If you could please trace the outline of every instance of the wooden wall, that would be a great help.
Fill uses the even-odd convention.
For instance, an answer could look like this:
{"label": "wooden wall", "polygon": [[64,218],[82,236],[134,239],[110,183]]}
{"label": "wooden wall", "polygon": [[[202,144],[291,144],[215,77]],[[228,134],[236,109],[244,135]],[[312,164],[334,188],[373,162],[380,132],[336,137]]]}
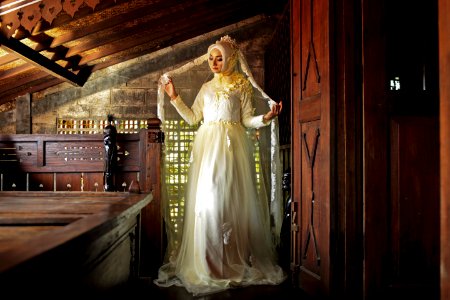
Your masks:
{"label": "wooden wall", "polygon": [[449,121],[450,111],[450,23],[448,16],[450,12],[450,3],[445,0],[438,0],[439,14],[438,18],[439,22],[439,56],[440,112],[440,190],[440,230],[440,239],[441,243],[440,248],[440,300],[450,299],[450,241],[449,237],[450,231],[450,185],[448,184],[450,180],[450,125]]}

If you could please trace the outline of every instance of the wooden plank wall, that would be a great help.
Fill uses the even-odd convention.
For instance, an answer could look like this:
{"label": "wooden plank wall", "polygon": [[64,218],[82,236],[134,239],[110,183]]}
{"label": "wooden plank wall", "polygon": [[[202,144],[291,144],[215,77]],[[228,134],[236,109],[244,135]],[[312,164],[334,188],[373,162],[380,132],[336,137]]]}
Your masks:
{"label": "wooden plank wall", "polygon": [[449,119],[450,113],[450,41],[450,19],[448,16],[450,12],[450,3],[446,0],[439,0],[438,4],[439,6],[438,10],[439,14],[438,18],[439,22],[439,62],[440,110],[440,199],[440,231],[440,243],[440,299],[450,299],[450,241],[449,237],[450,227],[450,185],[448,184],[450,179],[450,138],[449,133],[450,123]]}

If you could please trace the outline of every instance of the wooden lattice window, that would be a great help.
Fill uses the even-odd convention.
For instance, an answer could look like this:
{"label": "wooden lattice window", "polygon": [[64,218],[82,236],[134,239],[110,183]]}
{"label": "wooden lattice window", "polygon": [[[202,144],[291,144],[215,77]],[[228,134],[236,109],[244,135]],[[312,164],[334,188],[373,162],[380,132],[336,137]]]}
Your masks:
{"label": "wooden lattice window", "polygon": [[[190,148],[199,125],[192,126],[183,120],[165,120],[164,124],[165,144],[165,157],[164,161],[165,167],[165,181],[168,205],[168,216],[175,232],[178,232],[179,228],[177,228],[182,222],[185,209],[184,197],[185,185],[187,181],[190,156]],[[256,137],[255,142],[255,150],[254,155],[258,189],[260,185],[261,171],[259,147],[259,142]]]}
{"label": "wooden lattice window", "polygon": [[[108,124],[107,119],[84,119],[62,118],[57,118],[57,134],[96,134],[103,133],[103,128]],[[147,127],[147,119],[115,119],[115,125],[118,133],[137,133],[141,129]]]}
{"label": "wooden lattice window", "polygon": [[184,213],[184,190],[187,179],[190,154],[190,147],[196,133],[198,126],[192,126],[183,120],[165,120],[164,128],[165,140],[165,180],[167,195],[170,222],[174,227],[174,231],[178,231],[177,225],[181,224]]}

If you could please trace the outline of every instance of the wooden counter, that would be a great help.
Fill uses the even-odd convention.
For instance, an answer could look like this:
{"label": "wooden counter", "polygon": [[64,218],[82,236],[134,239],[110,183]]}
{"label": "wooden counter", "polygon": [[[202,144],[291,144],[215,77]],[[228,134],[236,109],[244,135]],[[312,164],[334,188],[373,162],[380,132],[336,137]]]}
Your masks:
{"label": "wooden counter", "polygon": [[0,290],[3,294],[8,291],[16,296],[20,293],[49,296],[67,292],[71,294],[85,292],[93,293],[106,291],[127,283],[131,280],[138,278],[141,265],[141,213],[153,199],[152,193],[138,194],[118,192],[29,192],[9,191],[0,193]]}

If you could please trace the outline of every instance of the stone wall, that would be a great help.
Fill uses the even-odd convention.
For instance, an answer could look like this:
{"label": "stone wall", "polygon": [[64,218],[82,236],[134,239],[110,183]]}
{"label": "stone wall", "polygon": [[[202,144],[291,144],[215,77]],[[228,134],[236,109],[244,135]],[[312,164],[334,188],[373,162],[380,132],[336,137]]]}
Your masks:
{"label": "stone wall", "polygon": [[[100,118],[106,119],[108,114],[112,114],[117,118],[128,118],[145,119],[157,116],[157,83],[161,74],[178,68],[187,62],[205,53],[208,46],[226,34],[236,39],[247,58],[256,80],[262,87],[264,82],[264,50],[271,38],[277,19],[271,18],[259,17],[247,20],[153,53],[95,72],[83,87],[74,87],[67,82],[31,95],[30,99],[31,133],[41,133],[52,134],[56,133],[57,118],[83,118],[87,119]],[[16,117],[22,112],[13,104],[9,104],[0,108],[0,133],[15,133],[24,132],[23,124],[27,124],[23,117]],[[195,96],[194,88],[204,82],[208,75],[209,70],[206,64],[192,70],[188,76],[181,76],[176,82],[179,93],[189,98]],[[25,105],[22,100],[21,106]]]}

